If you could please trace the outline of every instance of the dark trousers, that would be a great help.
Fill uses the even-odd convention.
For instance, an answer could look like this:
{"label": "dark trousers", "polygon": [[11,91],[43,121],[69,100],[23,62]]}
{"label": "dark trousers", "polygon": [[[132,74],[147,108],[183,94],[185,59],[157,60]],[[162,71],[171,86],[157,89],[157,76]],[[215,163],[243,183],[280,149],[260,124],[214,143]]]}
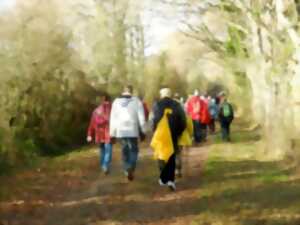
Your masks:
{"label": "dark trousers", "polygon": [[231,122],[229,122],[224,120],[222,121],[221,122],[221,131],[222,139],[226,141],[230,141],[230,128]]}
{"label": "dark trousers", "polygon": [[176,170],[180,173],[181,173],[182,167],[182,153],[183,147],[178,147],[178,149],[175,154],[176,154],[176,161],[175,159],[176,163]]}
{"label": "dark trousers", "polygon": [[209,125],[210,132],[213,134],[214,132],[215,134],[215,119],[211,119],[211,121]]}
{"label": "dark trousers", "polygon": [[160,171],[160,177],[161,181],[165,184],[169,181],[174,182],[175,180],[175,175],[176,161],[176,157],[174,153],[169,159],[168,162],[166,162],[162,160],[158,160],[158,163]]}
{"label": "dark trousers", "polygon": [[205,141],[207,137],[207,124],[200,123],[200,129],[201,133],[200,131],[201,135],[201,141]]}
{"label": "dark trousers", "polygon": [[200,137],[202,137],[201,132],[201,125],[199,121],[193,120],[194,136],[194,140],[196,143],[200,143],[202,138]]}

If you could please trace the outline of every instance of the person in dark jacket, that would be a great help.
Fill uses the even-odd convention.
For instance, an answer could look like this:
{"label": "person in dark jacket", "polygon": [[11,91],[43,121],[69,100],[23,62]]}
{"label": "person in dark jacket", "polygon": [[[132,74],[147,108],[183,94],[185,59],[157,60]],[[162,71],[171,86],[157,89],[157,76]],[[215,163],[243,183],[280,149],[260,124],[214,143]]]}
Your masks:
{"label": "person in dark jacket", "polygon": [[219,118],[221,129],[222,139],[226,141],[230,141],[231,140],[230,135],[230,126],[234,118],[234,111],[232,105],[229,103],[225,94],[223,94],[220,99]]}
{"label": "person in dark jacket", "polygon": [[160,92],[160,99],[153,107],[153,131],[155,131],[159,123],[163,117],[166,110],[170,110],[172,112],[168,116],[168,122],[174,149],[174,153],[170,157],[167,162],[158,159],[159,168],[160,172],[160,179],[159,181],[160,185],[167,185],[171,190],[175,191],[176,188],[175,183],[176,156],[176,152],[179,150],[178,143],[179,138],[182,134],[186,127],[186,120],[185,113],[183,109],[179,103],[172,98],[172,94],[170,88],[163,88]]}

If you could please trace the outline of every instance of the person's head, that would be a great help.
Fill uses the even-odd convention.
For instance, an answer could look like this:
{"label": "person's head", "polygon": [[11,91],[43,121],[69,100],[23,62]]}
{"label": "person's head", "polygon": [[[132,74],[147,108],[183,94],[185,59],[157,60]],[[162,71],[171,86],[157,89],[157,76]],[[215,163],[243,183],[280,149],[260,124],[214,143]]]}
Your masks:
{"label": "person's head", "polygon": [[180,97],[180,102],[183,103],[185,102],[184,97]]}
{"label": "person's head", "polygon": [[199,90],[197,89],[195,89],[194,92],[194,96],[199,96],[200,94]]}
{"label": "person's head", "polygon": [[133,89],[132,85],[126,85],[125,87],[124,85],[123,91],[123,95],[132,95],[133,93]]}
{"label": "person's head", "polygon": [[180,96],[179,93],[175,93],[174,95],[174,99],[180,100]]}
{"label": "person's head", "polygon": [[171,89],[167,87],[163,87],[160,91],[160,98],[171,98],[172,94]]}
{"label": "person's head", "polygon": [[100,96],[100,101],[101,103],[105,102],[109,102],[111,99],[109,94],[107,93],[102,93]]}
{"label": "person's head", "polygon": [[144,97],[145,98],[143,94],[139,94],[138,97],[141,101],[144,101]]}
{"label": "person's head", "polygon": [[219,92],[219,98],[221,103],[227,101],[227,97],[225,92],[221,92],[220,94]]}

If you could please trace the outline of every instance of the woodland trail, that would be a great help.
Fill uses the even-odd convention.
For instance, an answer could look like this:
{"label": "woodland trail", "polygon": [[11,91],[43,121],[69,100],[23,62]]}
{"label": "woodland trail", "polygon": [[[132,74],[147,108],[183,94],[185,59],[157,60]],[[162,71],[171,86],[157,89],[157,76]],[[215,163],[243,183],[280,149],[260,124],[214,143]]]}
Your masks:
{"label": "woodland trail", "polygon": [[20,170],[13,176],[0,177],[0,225],[172,225],[300,225],[300,206],[299,202],[300,190],[300,171],[299,167],[286,160],[269,160],[259,157],[262,153],[260,133],[258,129],[246,129],[244,125],[234,125],[231,143],[223,143],[218,135],[210,137],[207,143],[198,147],[192,148],[184,156],[184,176],[177,181],[177,192],[170,192],[167,187],[158,186],[158,171],[157,164],[152,158],[152,152],[146,143],[142,144],[136,177],[134,181],[129,183],[122,173],[121,154],[119,144],[114,148],[112,169],[110,175],[106,176],[101,173],[98,164],[98,152],[96,147],[88,147],[56,158],[44,159],[33,169]]}
{"label": "woodland trail", "polygon": [[177,181],[177,192],[170,192],[167,188],[158,186],[158,171],[156,162],[152,158],[152,152],[148,147],[142,146],[135,180],[130,183],[126,180],[121,170],[120,150],[118,146],[114,151],[112,170],[108,176],[103,175],[98,168],[98,153],[96,148],[88,149],[52,160],[46,160],[40,168],[19,173],[16,177],[2,178],[1,182],[7,185],[7,194],[0,204],[0,225],[7,225],[57,225],[61,224],[68,225],[114,225],[125,224],[136,225],[151,224],[155,225],[166,224],[189,224],[199,212],[196,206],[200,199],[199,190],[201,183],[201,171],[209,150],[208,146],[192,148],[184,156],[184,176]]}

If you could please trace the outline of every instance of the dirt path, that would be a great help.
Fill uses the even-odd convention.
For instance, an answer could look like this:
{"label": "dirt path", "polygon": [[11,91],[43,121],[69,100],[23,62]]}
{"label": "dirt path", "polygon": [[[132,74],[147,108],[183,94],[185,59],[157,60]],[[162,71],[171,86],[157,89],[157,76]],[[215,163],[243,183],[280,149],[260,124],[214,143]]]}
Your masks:
{"label": "dirt path", "polygon": [[184,177],[177,181],[177,190],[174,194],[166,188],[158,186],[158,172],[156,163],[151,158],[151,150],[146,148],[141,149],[140,158],[135,181],[130,183],[127,182],[121,171],[120,151],[115,149],[112,171],[109,176],[105,176],[99,172],[97,153],[95,149],[88,150],[52,163],[46,161],[44,166],[34,171],[26,171],[13,178],[4,178],[0,181],[8,187],[7,191],[8,195],[0,203],[0,225],[13,225],[18,224],[27,225],[57,225],[61,224],[72,225],[103,225],[110,224],[114,225],[125,224],[135,225],[151,224],[155,225],[166,224],[180,224],[187,225],[200,212],[195,206],[199,200],[199,190],[201,183],[201,170],[208,153],[208,147],[191,148],[184,158]]}

